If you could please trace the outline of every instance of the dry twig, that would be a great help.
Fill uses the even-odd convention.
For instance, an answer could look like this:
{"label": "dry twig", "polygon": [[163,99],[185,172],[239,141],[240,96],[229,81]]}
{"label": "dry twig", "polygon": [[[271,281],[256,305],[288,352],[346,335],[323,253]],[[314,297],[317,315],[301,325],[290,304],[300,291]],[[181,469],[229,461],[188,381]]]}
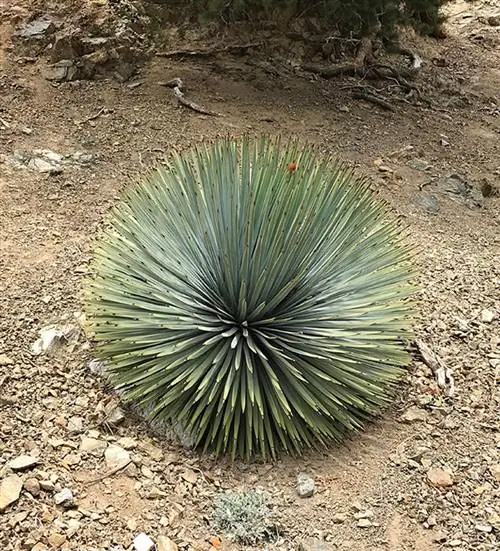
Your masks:
{"label": "dry twig", "polygon": [[454,379],[451,371],[430,347],[421,340],[417,340],[415,343],[423,361],[433,372],[436,378],[437,383],[439,387],[445,390],[446,394],[450,397],[454,395],[455,390]]}
{"label": "dry twig", "polygon": [[129,460],[109,470],[105,473],[95,478],[85,482],[86,485],[91,485],[95,483],[99,482],[115,474],[120,471],[126,467],[130,464],[132,460],[130,458]]}
{"label": "dry twig", "polygon": [[196,112],[207,115],[214,116],[221,116],[221,114],[207,109],[187,99],[182,91],[183,87],[183,81],[179,78],[174,78],[169,81],[158,83],[162,86],[165,86],[173,89],[174,94],[176,97],[179,103],[187,107]]}

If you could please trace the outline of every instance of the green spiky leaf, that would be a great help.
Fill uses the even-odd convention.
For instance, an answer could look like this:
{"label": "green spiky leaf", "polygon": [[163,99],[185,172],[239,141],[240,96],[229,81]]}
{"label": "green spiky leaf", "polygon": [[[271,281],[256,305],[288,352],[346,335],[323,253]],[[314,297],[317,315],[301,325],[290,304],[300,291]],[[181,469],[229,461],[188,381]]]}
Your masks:
{"label": "green spiky leaf", "polygon": [[290,142],[245,139],[241,141],[223,140],[175,157],[130,191],[113,211],[95,254],[95,276],[87,285],[86,312],[102,358],[108,360],[110,380],[126,399],[147,408],[153,418],[183,424],[205,448],[248,458],[255,454],[274,457],[280,449],[295,454],[307,447],[341,439],[346,432],[357,429],[386,402],[409,357],[401,342],[408,334],[412,307],[408,248],[401,241],[401,231],[365,185],[346,166],[321,157]]}

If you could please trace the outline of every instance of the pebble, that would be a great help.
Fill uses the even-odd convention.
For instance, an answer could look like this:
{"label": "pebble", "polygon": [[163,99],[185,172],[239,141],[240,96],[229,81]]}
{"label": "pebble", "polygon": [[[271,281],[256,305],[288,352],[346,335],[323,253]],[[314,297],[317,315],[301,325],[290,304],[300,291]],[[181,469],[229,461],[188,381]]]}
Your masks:
{"label": "pebble", "polygon": [[311,539],[300,542],[299,547],[299,551],[334,551],[334,547],[327,543],[319,539]]}
{"label": "pebble", "polygon": [[78,416],[72,416],[68,421],[67,427],[69,432],[72,433],[79,433],[83,431],[83,418]]}
{"label": "pebble", "polygon": [[434,486],[439,487],[448,487],[453,485],[453,480],[452,476],[449,472],[442,469],[436,468],[431,468],[427,473],[427,478]]}
{"label": "pebble", "polygon": [[133,543],[135,551],[149,551],[153,549],[155,545],[153,540],[145,533],[140,533],[134,538]]}
{"label": "pebble", "polygon": [[372,526],[372,522],[367,518],[362,518],[358,520],[357,525],[359,527],[363,528],[367,528]]}
{"label": "pebble", "polygon": [[492,311],[488,309],[483,309],[481,312],[481,321],[485,323],[491,323],[495,318],[495,313]]}
{"label": "pebble", "polygon": [[436,516],[434,515],[430,515],[427,519],[427,525],[430,527],[436,526],[437,522]]}
{"label": "pebble", "polygon": [[95,456],[102,456],[108,444],[105,441],[87,437],[83,437],[80,444],[79,449],[80,450]]}
{"label": "pebble", "polygon": [[498,482],[500,482],[500,463],[492,465],[489,468],[490,472],[494,479]]}
{"label": "pebble", "polygon": [[2,512],[10,505],[19,499],[23,484],[22,480],[18,475],[13,474],[3,479],[0,484],[0,512]]}
{"label": "pebble", "polygon": [[181,475],[182,479],[191,484],[196,484],[197,480],[197,475],[194,471],[190,469],[186,469]]}
{"label": "pebble", "polygon": [[52,534],[48,536],[47,540],[51,547],[57,549],[61,547],[66,541],[66,536],[63,535],[57,532],[53,532]]}
{"label": "pebble", "polygon": [[31,468],[38,464],[38,459],[28,455],[21,455],[16,458],[12,460],[8,463],[8,467],[14,471],[19,471]]}
{"label": "pebble", "polygon": [[137,528],[138,525],[136,520],[132,518],[130,518],[127,522],[127,527],[130,531],[135,532]]}
{"label": "pebble", "polygon": [[118,425],[123,422],[125,418],[125,414],[122,409],[118,406],[113,408],[106,418],[106,423],[107,423],[114,426]]}
{"label": "pebble", "polygon": [[433,534],[432,539],[433,542],[440,543],[444,542],[447,540],[447,536],[446,532],[442,531],[438,531]]}
{"label": "pebble", "polygon": [[117,444],[123,448],[127,450],[129,450],[133,449],[137,447],[137,441],[134,439],[130,437],[123,437],[118,440]]}
{"label": "pebble", "polygon": [[411,406],[402,414],[401,419],[403,422],[408,423],[421,422],[426,421],[427,417],[427,412],[424,410],[416,406]]}
{"label": "pebble", "polygon": [[119,446],[112,444],[106,449],[105,454],[105,458],[106,464],[109,469],[117,468],[125,465],[130,462],[130,455],[128,451]]}
{"label": "pebble", "polygon": [[69,466],[73,466],[79,464],[81,460],[81,456],[78,454],[67,454],[64,458],[64,463]]}
{"label": "pebble", "polygon": [[493,528],[491,525],[487,524],[476,524],[475,527],[476,530],[482,532],[488,533],[492,532]]}
{"label": "pebble", "polygon": [[56,505],[60,505],[66,508],[70,508],[75,506],[75,500],[73,495],[70,489],[64,488],[53,496],[54,501]]}
{"label": "pebble", "polygon": [[14,362],[10,357],[5,354],[0,354],[0,366],[5,366],[14,364]]}
{"label": "pebble", "polygon": [[40,486],[42,490],[54,492],[52,491],[55,491],[55,485],[52,481],[48,480],[41,480],[39,483]]}
{"label": "pebble", "polygon": [[34,496],[38,496],[40,493],[41,489],[39,481],[35,478],[27,478],[24,482],[23,486],[26,491],[27,491]]}
{"label": "pebble", "polygon": [[346,514],[344,513],[335,513],[332,519],[335,524],[339,524],[344,523],[347,519],[348,518]]}
{"label": "pebble", "polygon": [[178,547],[171,539],[166,536],[162,535],[160,535],[157,539],[156,547],[156,551],[178,551]]}
{"label": "pebble", "polygon": [[153,461],[157,461],[157,462],[162,460],[164,455],[162,450],[159,448],[153,445],[148,442],[141,442],[140,447],[142,449],[148,454]]}
{"label": "pebble", "polygon": [[315,488],[315,482],[313,478],[309,475],[305,473],[300,473],[297,477],[297,481],[296,488],[297,494],[302,498],[306,498],[310,497],[314,494]]}
{"label": "pebble", "polygon": [[70,518],[67,524],[66,533],[67,537],[70,538],[76,534],[82,526],[80,522],[74,518]]}
{"label": "pebble", "polygon": [[369,510],[364,510],[366,511],[361,511],[355,514],[354,517],[356,519],[366,519],[373,518],[374,515],[373,511]]}

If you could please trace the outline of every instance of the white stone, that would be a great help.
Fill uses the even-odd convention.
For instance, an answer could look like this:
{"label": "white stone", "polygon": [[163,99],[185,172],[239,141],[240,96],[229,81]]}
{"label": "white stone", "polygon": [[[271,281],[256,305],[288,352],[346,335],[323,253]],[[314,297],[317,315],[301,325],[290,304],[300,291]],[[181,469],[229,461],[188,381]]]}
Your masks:
{"label": "white stone", "polygon": [[148,535],[144,533],[140,533],[135,537],[133,542],[135,551],[151,551],[155,546],[154,542]]}

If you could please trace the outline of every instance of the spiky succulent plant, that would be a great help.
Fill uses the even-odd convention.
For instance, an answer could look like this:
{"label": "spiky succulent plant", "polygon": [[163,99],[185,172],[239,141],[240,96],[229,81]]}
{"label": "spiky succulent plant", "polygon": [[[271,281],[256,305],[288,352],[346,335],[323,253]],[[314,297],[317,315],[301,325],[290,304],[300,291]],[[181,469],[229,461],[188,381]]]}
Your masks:
{"label": "spiky succulent plant", "polygon": [[401,240],[400,229],[363,182],[345,166],[289,143],[276,140],[227,139],[177,155],[128,192],[113,211],[95,252],[94,277],[87,285],[86,313],[101,357],[109,361],[109,379],[127,400],[145,407],[154,418],[182,423],[206,449],[247,458],[254,454],[273,458],[281,449],[294,454],[310,446],[342,438],[346,432],[358,428],[386,402],[408,359],[402,340],[409,330],[411,314],[409,252]]}

